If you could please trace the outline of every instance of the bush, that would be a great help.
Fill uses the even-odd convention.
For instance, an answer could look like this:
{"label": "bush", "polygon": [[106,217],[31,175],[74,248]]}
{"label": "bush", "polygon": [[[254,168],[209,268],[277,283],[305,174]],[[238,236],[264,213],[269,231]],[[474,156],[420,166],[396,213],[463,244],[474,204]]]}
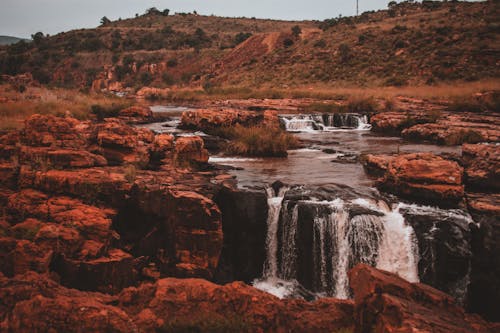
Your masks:
{"label": "bush", "polygon": [[317,41],[312,45],[316,48],[322,48],[326,47],[326,41],[323,39],[321,39]]}
{"label": "bush", "polygon": [[340,57],[342,62],[346,62],[350,60],[352,56],[351,51],[351,49],[348,44],[347,44],[344,43],[339,46],[339,51]]}
{"label": "bush", "polygon": [[238,45],[246,40],[252,36],[252,33],[248,32],[245,33],[241,32],[234,37],[234,45]]}
{"label": "bush", "polygon": [[97,104],[93,104],[95,105],[91,105],[91,113],[95,115],[98,121],[102,121],[106,118],[117,117],[119,114],[120,110],[122,110],[124,106],[120,105],[113,104],[109,106],[105,106]]}
{"label": "bush", "polygon": [[301,35],[302,31],[300,27],[301,26],[296,25],[291,28],[292,35],[296,38],[297,38]]}
{"label": "bush", "polygon": [[145,86],[149,85],[153,80],[153,79],[152,75],[148,72],[144,72],[140,74],[139,81]]}
{"label": "bush", "polygon": [[294,43],[294,41],[292,39],[288,38],[286,38],[283,42],[284,47],[287,48],[291,47]]}
{"label": "bush", "polygon": [[225,148],[227,153],[232,154],[250,156],[258,156],[265,157],[267,156],[282,157],[287,157],[287,150],[297,146],[297,140],[290,134],[278,128],[261,127],[257,126],[251,127],[244,127],[238,124],[237,126],[221,128],[213,130],[213,134],[229,139],[230,141]]}
{"label": "bush", "polygon": [[357,113],[373,113],[377,111],[378,107],[377,103],[373,97],[353,97],[348,100],[346,107],[348,111],[348,112]]}

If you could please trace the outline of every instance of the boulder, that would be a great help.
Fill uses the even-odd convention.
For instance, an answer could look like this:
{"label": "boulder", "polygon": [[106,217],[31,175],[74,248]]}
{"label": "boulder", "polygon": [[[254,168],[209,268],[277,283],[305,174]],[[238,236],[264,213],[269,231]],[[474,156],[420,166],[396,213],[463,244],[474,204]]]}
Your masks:
{"label": "boulder", "polygon": [[76,333],[84,331],[93,332],[138,332],[138,328],[124,311],[112,305],[113,297],[104,294],[83,292],[73,289],[66,289],[44,275],[40,275],[33,272],[29,272],[9,279],[0,275],[0,297],[2,301],[0,305],[0,332],[72,332]]}
{"label": "boulder", "polygon": [[105,166],[107,163],[106,159],[102,156],[91,153],[85,150],[67,149],[56,149],[48,147],[35,147],[23,146],[20,151],[20,163],[24,164],[28,164],[41,170],[43,169],[47,170],[50,168],[62,169],[67,168],[87,168],[97,166]]}
{"label": "boulder", "polygon": [[200,137],[196,136],[190,137],[181,137],[177,139],[175,143],[174,158],[176,165],[181,166],[191,166],[199,164],[203,164],[208,162],[209,156],[208,151],[204,147],[204,141]]}
{"label": "boulder", "polygon": [[40,147],[48,147],[73,148],[80,149],[86,145],[89,132],[89,123],[80,122],[76,119],[69,117],[64,118],[60,117],[35,114],[26,120],[24,129],[21,132],[21,142],[29,146]]}
{"label": "boulder", "polygon": [[149,122],[153,120],[153,112],[149,107],[145,106],[131,106],[120,111],[118,117],[128,123],[145,123]]}
{"label": "boulder", "polygon": [[429,286],[417,283],[410,283],[392,273],[381,271],[367,265],[360,264],[349,271],[349,279],[351,288],[354,292],[356,333],[371,332],[375,333],[390,332],[427,332],[444,333],[453,332],[460,333],[483,332],[495,332],[499,329],[500,325],[487,323],[478,316],[466,314],[462,308],[458,306],[450,296]]}
{"label": "boulder", "polygon": [[18,240],[11,238],[2,237],[0,240],[0,257],[2,264],[0,267],[2,273],[9,277],[31,271],[42,273],[48,272],[53,255],[53,251],[47,250],[28,240]]}
{"label": "boulder", "polygon": [[465,180],[467,187],[469,187],[487,192],[500,190],[500,145],[497,143],[488,144],[484,143],[482,144],[464,144],[462,147],[462,158],[465,169]]}
{"label": "boulder", "polygon": [[69,287],[82,290],[99,291],[109,293],[115,293],[120,291],[124,288],[130,286],[136,282],[137,276],[135,265],[134,257],[127,253],[119,249],[111,249],[107,253],[100,257],[87,260],[73,259],[62,256],[58,257],[52,265],[52,270],[59,274],[62,284]]}
{"label": "boulder", "polygon": [[389,164],[394,158],[394,156],[386,155],[377,155],[370,154],[363,156],[362,161],[364,167],[368,174],[375,176],[383,176],[386,172]]}
{"label": "boulder", "polygon": [[462,184],[462,180],[463,168],[459,166],[456,162],[443,159],[443,158],[430,153],[417,153],[415,154],[406,154],[397,156],[388,163],[386,172],[378,185],[382,190],[399,195],[406,198],[427,204],[442,206],[455,206],[462,201],[464,194],[464,188]]}
{"label": "boulder", "polygon": [[169,278],[160,280],[153,284],[145,284],[137,288],[130,288],[123,291],[119,296],[119,306],[129,313],[137,325],[144,331],[175,331],[179,330],[198,331],[263,332],[301,332],[305,331],[326,332],[332,332],[352,329],[352,301],[326,299],[312,303],[299,300],[281,300],[271,295],[239,282],[235,282],[224,286],[220,286],[204,280],[196,279],[177,279]]}

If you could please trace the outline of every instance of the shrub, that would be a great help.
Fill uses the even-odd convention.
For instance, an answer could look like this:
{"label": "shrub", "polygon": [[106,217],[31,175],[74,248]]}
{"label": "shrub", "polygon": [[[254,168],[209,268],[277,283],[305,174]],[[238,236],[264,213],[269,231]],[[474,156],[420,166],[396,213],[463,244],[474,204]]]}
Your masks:
{"label": "shrub", "polygon": [[352,56],[351,53],[351,49],[348,44],[347,44],[344,43],[339,46],[339,51],[340,57],[342,62],[346,62],[350,60]]}
{"label": "shrub", "polygon": [[244,127],[239,124],[235,126],[216,129],[212,133],[231,140],[225,147],[227,153],[231,154],[251,156],[264,156],[287,157],[287,150],[297,146],[297,140],[290,134],[279,128],[273,128],[256,126],[252,127]]}
{"label": "shrub", "polygon": [[130,183],[132,183],[136,180],[137,176],[137,168],[133,164],[129,164],[124,167],[124,176],[126,181]]}
{"label": "shrub", "polygon": [[98,121],[102,121],[106,118],[115,117],[117,117],[121,109],[123,109],[123,105],[112,104],[108,106],[106,106],[98,104],[93,104],[95,105],[91,105],[91,113],[95,115],[96,116]]}
{"label": "shrub", "polygon": [[326,47],[326,41],[323,39],[321,39],[317,41],[312,45],[316,48],[322,48]]}
{"label": "shrub", "polygon": [[145,86],[149,85],[153,80],[153,79],[152,75],[148,72],[144,72],[140,74],[139,81]]}
{"label": "shrub", "polygon": [[301,26],[296,25],[291,28],[292,35],[296,38],[297,38],[301,35],[302,31],[300,27]]}
{"label": "shrub", "polygon": [[178,60],[176,58],[172,58],[167,61],[167,66],[170,67],[176,67],[178,64]]}
{"label": "shrub", "polygon": [[287,48],[291,47],[294,43],[294,41],[292,39],[288,38],[286,38],[283,42],[284,47]]}
{"label": "shrub", "polygon": [[238,45],[246,40],[252,36],[252,33],[248,32],[241,32],[236,35],[235,34],[234,41],[234,45]]}
{"label": "shrub", "polygon": [[392,76],[385,81],[385,85],[388,86],[393,86],[397,87],[404,86],[408,84],[408,82],[406,78],[401,76]]}
{"label": "shrub", "polygon": [[346,107],[348,111],[348,112],[359,113],[373,113],[377,111],[378,107],[377,103],[373,97],[353,97],[348,100]]}

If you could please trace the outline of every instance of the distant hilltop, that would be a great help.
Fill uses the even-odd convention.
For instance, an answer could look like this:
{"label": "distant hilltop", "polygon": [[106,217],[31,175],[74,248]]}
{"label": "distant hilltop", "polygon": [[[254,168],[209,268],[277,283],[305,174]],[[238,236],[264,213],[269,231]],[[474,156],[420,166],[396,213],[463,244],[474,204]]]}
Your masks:
{"label": "distant hilltop", "polygon": [[0,45],[9,45],[14,44],[18,42],[23,40],[25,41],[29,41],[29,40],[21,38],[10,36],[6,36],[0,35]]}

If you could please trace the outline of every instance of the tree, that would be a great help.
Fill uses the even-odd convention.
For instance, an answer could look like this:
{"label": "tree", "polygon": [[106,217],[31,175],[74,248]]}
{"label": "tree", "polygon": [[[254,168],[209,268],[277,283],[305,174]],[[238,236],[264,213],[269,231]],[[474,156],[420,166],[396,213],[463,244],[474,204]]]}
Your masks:
{"label": "tree", "polygon": [[297,25],[296,25],[291,28],[292,33],[295,38],[298,38],[302,32],[301,28]]}
{"label": "tree", "polygon": [[146,15],[157,15],[162,13],[155,7],[152,7],[146,10]]}
{"label": "tree", "polygon": [[38,32],[36,33],[31,36],[33,41],[34,41],[34,43],[38,45],[44,38],[44,34],[42,32]]}
{"label": "tree", "polygon": [[397,5],[397,2],[395,1],[390,1],[388,4],[388,8],[391,8]]}
{"label": "tree", "polygon": [[350,60],[352,55],[351,54],[351,50],[348,44],[347,44],[344,43],[339,46],[339,50],[341,61],[345,63],[346,62]]}
{"label": "tree", "polygon": [[168,9],[164,9],[162,13],[163,16],[168,16],[170,12],[170,10]]}
{"label": "tree", "polygon": [[109,19],[105,16],[103,17],[102,17],[100,21],[101,25],[103,25],[103,26],[108,24],[111,23],[111,20]]}

